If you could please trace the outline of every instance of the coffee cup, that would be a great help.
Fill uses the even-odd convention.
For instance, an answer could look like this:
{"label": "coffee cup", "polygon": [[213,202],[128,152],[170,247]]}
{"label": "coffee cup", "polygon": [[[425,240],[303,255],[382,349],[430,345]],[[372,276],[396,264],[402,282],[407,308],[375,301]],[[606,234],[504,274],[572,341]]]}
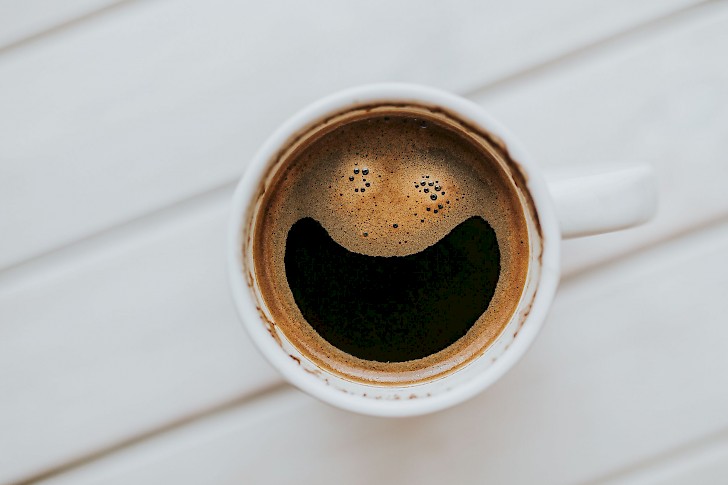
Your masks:
{"label": "coffee cup", "polygon": [[[328,96],[295,114],[270,136],[247,166],[234,195],[228,235],[228,270],[233,299],[245,329],[261,353],[291,384],[329,404],[358,413],[381,416],[413,416],[438,411],[471,398],[498,380],[523,356],[540,331],[560,279],[560,240],[628,228],[650,220],[656,209],[656,185],[651,167],[641,164],[565,169],[549,173],[537,166],[515,137],[477,104],[441,90],[410,84],[373,84],[350,89]],[[477,315],[456,322],[472,302]],[[432,284],[432,278],[444,278],[444,284]],[[494,268],[495,277],[482,277]],[[491,251],[472,251],[484,245]],[[420,312],[407,314],[410,307]]]}

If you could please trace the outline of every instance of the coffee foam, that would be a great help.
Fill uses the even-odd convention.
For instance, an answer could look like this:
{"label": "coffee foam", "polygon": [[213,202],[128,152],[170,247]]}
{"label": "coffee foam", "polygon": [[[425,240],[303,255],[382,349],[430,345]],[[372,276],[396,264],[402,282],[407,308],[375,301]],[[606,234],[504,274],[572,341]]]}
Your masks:
{"label": "coffee foam", "polygon": [[[496,147],[486,139],[466,130],[448,115],[419,107],[379,106],[351,111],[323,122],[295,141],[272,169],[255,224],[253,244],[255,271],[261,293],[275,323],[289,341],[318,366],[357,381],[384,383],[412,383],[451,371],[485,350],[505,326],[516,307],[527,275],[529,254],[527,226],[518,194]],[[441,352],[410,362],[387,363],[362,360],[341,351],[322,339],[304,319],[296,305],[286,279],[284,260],[286,237],[291,225],[305,217],[311,217],[320,223],[337,243],[351,251],[372,256],[403,256],[417,253],[439,241],[460,223],[473,216],[483,217],[495,230],[501,254],[501,272],[494,296],[487,310],[465,336]]]}

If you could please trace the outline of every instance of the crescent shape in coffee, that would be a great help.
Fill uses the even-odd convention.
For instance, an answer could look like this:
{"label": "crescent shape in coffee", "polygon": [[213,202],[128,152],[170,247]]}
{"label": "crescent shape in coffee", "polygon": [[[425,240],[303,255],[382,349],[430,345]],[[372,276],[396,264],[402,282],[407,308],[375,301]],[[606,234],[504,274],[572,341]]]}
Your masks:
{"label": "crescent shape in coffee", "polygon": [[361,359],[383,362],[403,362],[422,358],[440,351],[464,336],[486,310],[493,296],[500,272],[500,252],[493,228],[482,217],[471,217],[458,225],[437,243],[417,253],[405,256],[369,256],[350,251],[333,240],[319,222],[311,218],[303,218],[292,225],[287,238],[285,256],[286,277],[296,303],[304,318],[320,336],[339,349]]}

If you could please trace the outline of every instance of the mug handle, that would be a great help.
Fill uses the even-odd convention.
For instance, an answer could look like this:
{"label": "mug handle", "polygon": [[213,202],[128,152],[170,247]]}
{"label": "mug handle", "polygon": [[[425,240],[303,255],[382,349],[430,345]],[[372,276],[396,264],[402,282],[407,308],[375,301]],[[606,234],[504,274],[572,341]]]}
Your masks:
{"label": "mug handle", "polygon": [[563,239],[594,235],[624,229],[644,223],[653,217],[657,208],[657,185],[654,170],[649,164],[637,164],[558,168],[545,171],[544,175],[555,206]]}

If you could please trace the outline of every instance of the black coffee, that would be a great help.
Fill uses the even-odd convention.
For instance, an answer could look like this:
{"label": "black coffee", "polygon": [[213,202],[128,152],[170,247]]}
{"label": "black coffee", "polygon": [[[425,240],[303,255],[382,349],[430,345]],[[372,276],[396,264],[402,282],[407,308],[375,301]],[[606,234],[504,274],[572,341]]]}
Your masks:
{"label": "black coffee", "polygon": [[418,253],[406,256],[368,256],[350,251],[333,241],[324,228],[312,218],[301,219],[290,228],[286,243],[285,260],[286,276],[296,303],[305,319],[321,337],[336,347],[358,358],[382,362],[401,362],[419,359],[443,350],[465,335],[487,308],[495,290],[500,270],[500,254],[494,230],[482,217],[471,217],[457,226],[439,242]]}
{"label": "black coffee", "polygon": [[368,382],[414,382],[455,369],[485,350],[504,328],[516,308],[528,273],[529,250],[527,225],[515,183],[504,168],[504,156],[489,138],[473,132],[446,114],[420,107],[383,105],[354,110],[325,120],[298,138],[279,154],[259,199],[252,244],[256,283],[272,321],[290,343],[318,366],[350,379]]}

